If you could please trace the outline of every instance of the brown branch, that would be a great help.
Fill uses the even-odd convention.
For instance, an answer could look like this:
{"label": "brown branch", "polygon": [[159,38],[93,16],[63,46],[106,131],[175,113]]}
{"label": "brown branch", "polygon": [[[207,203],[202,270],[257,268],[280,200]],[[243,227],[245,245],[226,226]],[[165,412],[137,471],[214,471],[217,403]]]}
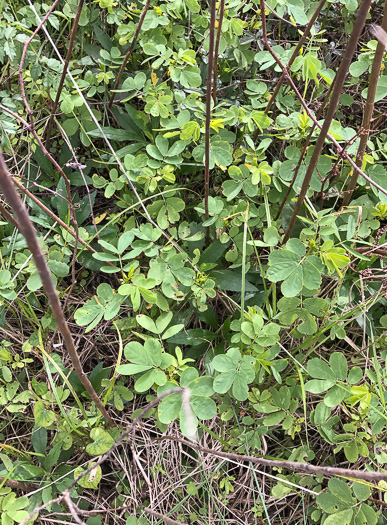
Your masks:
{"label": "brown branch", "polygon": [[214,53],[214,60],[213,83],[213,90],[212,94],[214,105],[216,105],[217,93],[218,69],[218,60],[221,32],[224,16],[225,0],[220,0],[219,12],[217,32]]}
{"label": "brown branch", "polygon": [[50,305],[58,326],[63,338],[75,371],[86,390],[100,411],[110,425],[114,425],[113,422],[83,370],[79,357],[76,350],[72,336],[62,310],[60,300],[52,280],[50,271],[41,248],[38,242],[36,232],[30,219],[26,208],[23,202],[19,197],[12,182],[11,178],[8,172],[2,155],[0,155],[0,188],[17,219],[19,226],[21,232],[25,238],[29,249],[33,257]]}
{"label": "brown branch", "polygon": [[66,57],[55,100],[52,109],[50,117],[48,122],[46,134],[46,147],[49,148],[54,115],[57,109],[59,102],[60,97],[63,87],[65,79],[67,74],[67,70],[70,60],[77,31],[80,17],[84,2],[84,0],[79,0],[78,8],[76,14],[71,31]]}
{"label": "brown branch", "polygon": [[317,466],[306,463],[297,462],[282,460],[274,460],[256,456],[244,455],[210,449],[184,439],[172,436],[164,436],[160,438],[154,438],[157,440],[174,440],[182,443],[190,447],[206,454],[236,461],[245,462],[272,467],[289,469],[295,471],[304,471],[313,474],[321,474],[327,476],[337,476],[363,480],[372,482],[387,481],[387,472],[374,472],[354,470],[335,467],[331,467]]}
{"label": "brown branch", "polygon": [[[286,232],[283,240],[284,244],[289,238],[292,232],[297,217],[299,213],[309,186],[312,175],[316,166],[323,147],[341,95],[346,75],[366,20],[366,19],[372,0],[362,0],[354,26],[338,71],[336,77],[331,99],[321,131],[319,135],[302,184],[301,190],[296,203]],[[265,31],[263,38],[267,45],[267,37]]]}
{"label": "brown branch", "polygon": [[24,492],[30,492],[34,491],[37,487],[37,485],[35,484],[28,484],[21,481],[16,480],[8,479],[2,476],[0,476],[0,483],[2,486],[11,487],[9,488],[20,490]]}
{"label": "brown branch", "polygon": [[[209,45],[208,60],[207,73],[206,96],[206,110],[205,133],[205,173],[204,177],[205,187],[205,219],[209,220],[209,210],[208,206],[209,192],[210,150],[210,138],[211,106],[212,80],[214,52],[215,29],[216,13],[216,0],[211,0],[210,18],[209,37]],[[206,235],[208,244],[209,238],[209,228],[208,226]]]}
{"label": "brown branch", "polygon": [[0,203],[0,212],[3,217],[7,220],[17,228],[18,228],[18,224],[16,220],[14,218],[11,213],[9,213],[7,209],[2,205]]}
{"label": "brown branch", "polygon": [[[136,30],[130,47],[124,59],[117,76],[113,89],[113,91],[117,89],[122,75],[126,66],[127,62],[130,57],[132,53],[145,18],[147,12],[150,4],[150,0],[146,0],[146,2],[140,16]],[[108,109],[110,109],[114,100],[115,93],[113,93],[108,103]]]}
{"label": "brown branch", "polygon": [[[374,104],[377,86],[383,62],[385,47],[387,42],[384,42],[380,30],[387,31],[387,0],[384,6],[384,11],[381,26],[377,31],[378,42],[373,61],[368,85],[367,96],[363,115],[362,126],[361,124],[362,131],[359,146],[356,157],[356,164],[360,169],[363,164],[363,160],[370,132],[371,121],[374,109]],[[351,178],[346,192],[343,199],[342,206],[344,207],[349,204],[354,190],[356,186],[359,174],[354,172]]]}

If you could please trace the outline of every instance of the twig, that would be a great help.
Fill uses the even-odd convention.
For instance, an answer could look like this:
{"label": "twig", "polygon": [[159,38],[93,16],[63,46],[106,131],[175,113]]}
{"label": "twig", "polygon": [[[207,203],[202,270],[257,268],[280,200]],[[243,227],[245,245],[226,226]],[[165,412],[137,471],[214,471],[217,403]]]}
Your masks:
{"label": "twig", "polygon": [[[362,131],[359,145],[356,157],[356,165],[361,168],[363,165],[363,160],[370,132],[371,121],[373,112],[377,86],[383,62],[384,53],[387,42],[383,41],[382,35],[380,32],[375,35],[378,37],[378,42],[373,61],[368,85],[367,96],[363,115],[362,126],[361,124]],[[344,207],[348,205],[351,199],[354,190],[356,186],[359,174],[354,172],[351,178],[346,192],[343,199],[342,206]],[[387,1],[385,1],[383,17],[380,30],[386,31],[387,29]]]}
{"label": "twig", "polygon": [[[128,51],[124,59],[117,76],[113,89],[113,91],[116,90],[119,84],[121,77],[126,66],[127,62],[131,55],[138,38],[144,20],[150,4],[150,0],[146,0],[146,2],[140,16],[138,23],[132,42]],[[108,109],[110,109],[112,105],[114,99],[115,93],[113,93],[108,103]]]}
{"label": "twig", "polygon": [[[302,186],[283,240],[284,244],[288,240],[292,232],[294,225],[303,203],[307,191],[309,187],[313,172],[316,166],[323,147],[340,98],[346,75],[366,20],[367,14],[372,0],[363,0],[360,6],[357,17],[336,77],[331,99],[321,131],[317,139],[304,179]],[[266,30],[263,37],[267,45]]]}
{"label": "twig", "polygon": [[0,203],[0,212],[3,217],[7,220],[17,228],[18,228],[18,224],[16,220],[14,218],[11,213],[9,213],[7,209],[2,205]]}
{"label": "twig", "polygon": [[265,465],[269,467],[285,468],[296,471],[303,471],[315,474],[321,474],[327,476],[337,476],[374,482],[387,481],[387,472],[374,472],[354,470],[335,467],[331,467],[317,466],[306,463],[297,462],[282,460],[273,460],[255,456],[245,455],[215,450],[210,449],[184,439],[172,436],[164,436],[156,440],[175,440],[184,444],[203,453],[223,458],[241,462],[249,462],[254,464]]}
{"label": "twig", "polygon": [[58,294],[51,278],[51,274],[42,250],[38,242],[36,232],[30,219],[25,205],[18,195],[12,182],[2,155],[0,155],[0,188],[14,213],[17,219],[21,233],[24,235],[29,249],[33,257],[40,277],[59,329],[61,333],[74,368],[74,370],[88,393],[102,414],[111,426],[115,424],[113,422],[94,389],[84,372],[72,338],[72,336],[62,310]]}
{"label": "twig", "polygon": [[65,79],[67,74],[67,70],[70,60],[77,31],[80,17],[84,2],[84,0],[79,0],[78,7],[71,31],[67,52],[63,69],[59,84],[58,89],[56,96],[49,119],[47,127],[46,136],[46,147],[49,148],[52,128],[53,119],[57,108],[59,103],[60,96],[62,91]]}

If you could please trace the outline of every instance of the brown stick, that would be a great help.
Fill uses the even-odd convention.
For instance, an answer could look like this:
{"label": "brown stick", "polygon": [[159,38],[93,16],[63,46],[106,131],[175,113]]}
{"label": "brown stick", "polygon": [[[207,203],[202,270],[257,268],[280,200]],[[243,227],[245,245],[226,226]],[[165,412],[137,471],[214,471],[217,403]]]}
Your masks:
{"label": "brown stick", "polygon": [[13,211],[17,219],[20,230],[27,242],[28,247],[33,257],[44,288],[46,293],[59,329],[61,333],[74,368],[75,372],[92,399],[102,414],[111,426],[115,424],[113,422],[94,389],[84,372],[72,338],[72,336],[62,310],[58,294],[51,278],[51,274],[42,250],[38,242],[36,232],[30,219],[26,208],[23,202],[19,197],[12,182],[2,155],[0,153],[0,188]]}
{"label": "brown stick", "polygon": [[[206,110],[205,133],[205,212],[205,219],[209,220],[209,212],[208,203],[209,195],[210,147],[210,133],[211,111],[211,103],[213,64],[214,54],[215,27],[216,15],[216,0],[211,0],[210,22],[209,33],[209,44],[208,61],[207,74],[206,97]],[[207,243],[209,240],[209,227],[207,227]]]}
{"label": "brown stick", "polygon": [[[122,75],[126,66],[127,62],[131,55],[138,38],[144,20],[150,4],[150,0],[146,0],[146,2],[140,16],[136,30],[130,47],[124,59],[119,71],[114,85],[112,90],[116,90],[119,84]],[[114,99],[115,93],[113,93],[108,103],[108,109],[110,109],[112,105]]]}
{"label": "brown stick", "polygon": [[49,148],[53,121],[54,115],[58,106],[60,97],[63,87],[65,79],[67,74],[67,70],[70,60],[77,31],[80,17],[84,2],[84,0],[79,0],[78,8],[73,24],[71,31],[65,62],[59,84],[58,89],[54,103],[48,123],[47,127],[46,136],[46,147]]}
{"label": "brown stick", "polygon": [[354,470],[335,467],[331,467],[317,466],[305,463],[282,460],[274,460],[261,457],[252,456],[209,449],[198,444],[173,436],[164,436],[156,440],[164,440],[168,439],[180,442],[195,449],[207,454],[223,458],[241,462],[247,462],[259,465],[264,465],[270,467],[284,468],[296,471],[303,471],[315,474],[321,474],[327,476],[338,476],[375,482],[383,480],[387,480],[387,472],[374,472]]}
{"label": "brown stick", "polygon": [[[286,232],[283,240],[284,244],[289,238],[292,232],[294,225],[303,203],[308,189],[313,172],[316,166],[332,121],[333,120],[342,90],[346,75],[366,20],[369,8],[371,4],[372,0],[362,0],[355,23],[336,77],[331,99],[324,122],[307,169],[300,193],[296,203]],[[263,39],[267,45],[267,40],[266,31],[264,31]]]}
{"label": "brown stick", "polygon": [[2,216],[17,228],[19,227],[17,222],[14,218],[11,213],[9,213],[7,209],[2,205],[0,205],[0,212]]}
{"label": "brown stick", "polygon": [[[377,86],[380,75],[386,43],[381,37],[378,42],[373,61],[369,81],[366,101],[363,115],[362,126],[361,124],[362,131],[359,146],[356,157],[356,165],[361,168],[363,164],[363,160],[370,132],[371,121],[374,109],[374,104]],[[351,199],[354,190],[356,186],[359,174],[354,172],[351,178],[346,192],[343,199],[342,206],[344,207],[348,205]],[[387,0],[385,3],[381,27],[385,32],[387,29]]]}
{"label": "brown stick", "polygon": [[214,107],[216,105],[217,93],[218,69],[218,60],[221,32],[224,16],[225,0],[220,0],[219,13],[217,32],[215,45],[214,56],[214,61],[213,84],[213,91],[212,95],[214,104]]}

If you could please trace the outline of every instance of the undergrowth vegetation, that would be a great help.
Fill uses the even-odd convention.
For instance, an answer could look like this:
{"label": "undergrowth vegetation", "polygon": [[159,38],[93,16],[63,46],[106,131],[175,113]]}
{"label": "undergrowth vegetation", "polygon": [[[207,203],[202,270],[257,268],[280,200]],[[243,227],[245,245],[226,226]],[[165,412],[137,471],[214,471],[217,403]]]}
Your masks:
{"label": "undergrowth vegetation", "polygon": [[[379,473],[387,462],[387,283],[384,260],[387,254],[387,153],[385,49],[372,33],[372,22],[387,28],[387,12],[382,0],[311,1],[307,0],[162,0],[57,0],[52,6],[40,1],[0,1],[0,142],[9,173],[29,211],[71,331],[79,359],[101,406],[94,403],[57,325],[39,271],[21,232],[17,213],[3,201],[0,207],[0,504],[2,525],[17,522],[111,524],[180,523],[374,525],[387,523],[387,480],[371,481],[304,471],[239,461],[238,455]],[[153,400],[151,408],[118,447],[115,443],[134,418]],[[216,451],[229,452],[231,457],[218,457]],[[195,436],[203,450],[187,438]]]}

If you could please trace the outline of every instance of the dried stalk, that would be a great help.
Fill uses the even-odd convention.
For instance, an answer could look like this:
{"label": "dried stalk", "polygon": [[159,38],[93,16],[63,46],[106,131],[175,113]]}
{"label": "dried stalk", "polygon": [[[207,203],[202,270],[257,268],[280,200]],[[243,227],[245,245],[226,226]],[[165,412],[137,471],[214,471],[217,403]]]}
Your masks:
{"label": "dried stalk", "polygon": [[12,182],[4,161],[2,155],[0,155],[0,188],[16,217],[21,232],[25,238],[29,249],[33,257],[40,277],[59,329],[61,333],[74,368],[75,372],[97,407],[110,425],[114,425],[113,422],[94,389],[84,372],[78,355],[66,320],[63,313],[58,295],[52,280],[50,271],[41,248],[38,242],[36,232],[30,219],[26,208],[23,202],[19,197]]}
{"label": "dried stalk", "polygon": [[[136,30],[130,47],[124,59],[117,76],[115,83],[113,87],[113,91],[117,89],[128,60],[130,57],[134,49],[136,43],[147,12],[150,4],[150,0],[146,0],[146,2],[140,16]],[[113,93],[108,103],[108,108],[110,109],[112,105],[114,99],[115,93]]]}
{"label": "dried stalk", "polygon": [[77,31],[80,17],[84,2],[84,0],[79,0],[78,8],[73,24],[71,31],[65,62],[59,84],[58,89],[49,120],[48,122],[46,134],[46,147],[49,148],[53,121],[54,116],[56,112],[66,76],[67,74],[67,70],[70,60]]}
{"label": "dried stalk", "polygon": [[[211,0],[210,22],[209,35],[209,44],[206,91],[206,111],[205,134],[205,210],[205,219],[209,220],[209,214],[208,203],[209,195],[210,147],[210,133],[211,111],[212,78],[214,53],[215,30],[216,12],[216,0]],[[207,227],[207,243],[209,240],[209,227]]]}
{"label": "dried stalk", "polygon": [[[288,240],[291,234],[298,214],[304,201],[305,196],[310,184],[311,177],[316,166],[323,147],[339,101],[347,72],[353,56],[362,31],[364,27],[369,8],[371,4],[372,0],[363,0],[360,6],[356,20],[341,63],[335,79],[335,84],[333,89],[332,96],[322,128],[317,140],[312,156],[307,169],[300,193],[292,214],[291,219],[283,240],[284,244]],[[267,44],[266,30],[263,34]]]}
{"label": "dried stalk", "polygon": [[[378,42],[373,61],[369,81],[367,95],[361,128],[361,136],[359,146],[356,157],[356,165],[361,168],[363,164],[363,160],[370,132],[370,126],[373,113],[377,86],[380,75],[384,54],[385,48],[387,41],[383,41],[383,33],[380,33],[380,28],[375,30]],[[343,207],[349,204],[354,190],[356,186],[359,174],[354,172],[349,183],[347,191],[344,196],[342,204]],[[387,0],[386,0],[384,10],[381,28],[383,31],[387,31]]]}

